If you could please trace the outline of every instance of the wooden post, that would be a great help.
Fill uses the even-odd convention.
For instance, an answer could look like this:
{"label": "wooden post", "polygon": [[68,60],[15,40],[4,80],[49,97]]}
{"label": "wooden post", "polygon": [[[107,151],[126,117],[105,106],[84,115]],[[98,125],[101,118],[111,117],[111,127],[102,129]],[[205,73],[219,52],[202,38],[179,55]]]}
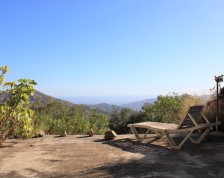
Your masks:
{"label": "wooden post", "polygon": [[218,90],[219,88],[218,83],[219,85],[219,80],[215,81],[217,82],[217,94],[216,92],[217,98],[217,105],[216,118],[216,132],[218,132],[218,122],[219,108],[219,103]]}
{"label": "wooden post", "polygon": [[219,75],[221,76],[215,76],[215,80],[217,85],[216,87],[217,91],[216,95],[217,97],[217,104],[216,119],[216,132],[218,132],[218,123],[219,109],[219,83],[222,82],[223,82],[223,75]]}

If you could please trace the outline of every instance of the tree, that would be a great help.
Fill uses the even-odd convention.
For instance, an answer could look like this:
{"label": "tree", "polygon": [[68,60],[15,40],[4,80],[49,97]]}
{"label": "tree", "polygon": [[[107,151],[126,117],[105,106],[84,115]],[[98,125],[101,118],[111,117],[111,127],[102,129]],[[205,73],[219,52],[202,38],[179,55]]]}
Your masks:
{"label": "tree", "polygon": [[121,134],[127,133],[129,129],[127,128],[127,124],[130,123],[130,119],[131,117],[134,113],[134,111],[131,111],[133,110],[126,108],[124,108],[120,110],[116,109],[112,109],[114,110],[112,111],[110,121],[109,120],[110,126],[109,124],[110,129],[114,130],[116,133]]}
{"label": "tree", "polygon": [[30,96],[34,94],[34,86],[37,83],[33,80],[27,79],[19,79],[16,83],[15,81],[11,82],[8,82],[4,80],[4,76],[8,71],[8,66],[0,66],[0,134],[1,138],[0,142],[5,140],[4,139],[8,136],[14,134],[19,134],[20,136],[27,137],[32,133],[32,121],[33,111],[29,108],[30,100]]}
{"label": "tree", "polygon": [[177,119],[179,108],[180,110],[180,98],[177,96],[158,96],[157,101],[153,104],[147,104],[144,108],[145,113],[146,111],[146,116],[149,120],[153,121],[162,122],[167,122],[167,123],[176,121],[178,118]]}

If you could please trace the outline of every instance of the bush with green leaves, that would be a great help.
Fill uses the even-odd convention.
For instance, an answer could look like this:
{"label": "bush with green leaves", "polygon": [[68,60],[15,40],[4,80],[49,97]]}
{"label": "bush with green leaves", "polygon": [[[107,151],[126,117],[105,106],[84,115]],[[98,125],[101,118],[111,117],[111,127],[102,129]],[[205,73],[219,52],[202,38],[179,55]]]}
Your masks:
{"label": "bush with green leaves", "polygon": [[180,103],[180,98],[177,96],[158,96],[157,101],[152,104],[148,104],[144,106],[144,110],[146,114],[146,119],[151,121],[162,122],[176,122],[174,121],[178,120],[178,112],[181,106]]}
{"label": "bush with green leaves", "polygon": [[30,96],[34,94],[34,86],[37,83],[33,80],[27,79],[19,79],[16,83],[15,81],[11,82],[9,82],[5,81],[4,76],[8,71],[8,66],[3,66],[5,67],[0,66],[0,73],[1,71],[0,78],[0,134],[3,139],[11,135],[16,135],[24,137],[28,137],[31,136],[33,130],[32,123],[33,112],[30,108]]}
{"label": "bush with green leaves", "polygon": [[135,113],[133,110],[126,108],[124,108],[120,110],[118,109],[113,109],[110,117],[110,126],[109,124],[110,129],[114,130],[117,134],[123,134],[127,133],[129,129],[128,130],[127,125],[130,121],[131,116]]}
{"label": "bush with green leaves", "polygon": [[202,102],[199,97],[193,96],[186,94],[182,94],[184,95],[163,96],[158,96],[157,101],[152,104],[146,104],[143,108],[144,113],[145,111],[146,121],[152,121],[168,123],[179,123],[182,119],[186,113],[190,105],[201,104]]}

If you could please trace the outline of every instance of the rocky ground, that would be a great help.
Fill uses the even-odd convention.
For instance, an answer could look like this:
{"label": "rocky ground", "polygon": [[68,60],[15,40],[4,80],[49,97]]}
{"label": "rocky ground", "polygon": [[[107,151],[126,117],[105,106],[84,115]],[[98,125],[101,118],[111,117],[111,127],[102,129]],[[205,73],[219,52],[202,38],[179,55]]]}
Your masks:
{"label": "rocky ground", "polygon": [[142,143],[136,141],[132,135],[118,135],[114,141],[105,141],[102,135],[97,135],[90,137],[81,135],[62,137],[47,135],[43,137],[24,140],[12,139],[5,141],[0,147],[0,177],[67,177],[118,177],[116,178],[125,177],[144,177],[207,177],[224,177],[224,138],[223,134],[216,135],[212,133],[206,141],[198,145],[194,145],[188,141],[181,150],[174,150],[169,148],[165,139],[162,139],[152,143],[150,138]]}

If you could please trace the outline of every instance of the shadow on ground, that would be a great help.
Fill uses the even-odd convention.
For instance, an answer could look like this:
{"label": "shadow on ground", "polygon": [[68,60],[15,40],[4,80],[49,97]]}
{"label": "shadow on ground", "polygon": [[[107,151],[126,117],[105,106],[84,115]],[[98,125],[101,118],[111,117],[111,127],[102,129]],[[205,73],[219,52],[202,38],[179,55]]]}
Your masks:
{"label": "shadow on ground", "polygon": [[89,170],[83,172],[79,172],[70,176],[81,177],[111,177],[115,178],[126,177],[199,177],[211,177],[218,178],[224,177],[224,171],[223,167],[224,163],[224,137],[220,137],[210,136],[206,141],[198,145],[195,145],[189,142],[186,143],[181,150],[176,150],[170,149],[165,146],[162,146],[151,144],[151,142],[144,143],[140,143],[132,139],[128,138],[113,140],[114,141],[95,140],[98,142],[102,142],[102,144],[107,144],[113,147],[119,148],[127,152],[142,154],[144,158],[137,160],[120,160],[116,162],[97,168]]}
{"label": "shadow on ground", "polygon": [[16,144],[18,143],[14,141],[9,141],[11,142],[6,143],[8,144],[0,145],[0,152],[1,150],[2,149],[7,148],[11,148]]}
{"label": "shadow on ground", "polygon": [[[165,139],[155,140],[150,139],[142,143],[137,141],[132,137],[126,135],[118,136],[116,140],[108,141],[94,137],[91,138],[83,136],[78,136],[69,138],[75,146],[73,148],[71,153],[71,162],[67,163],[65,167],[70,166],[78,159],[72,159],[80,157],[74,157],[73,152],[77,151],[77,145],[81,143],[91,147],[92,143],[96,143],[94,148],[103,147],[101,146],[106,145],[105,157],[113,156],[119,159],[115,159],[97,167],[85,169],[79,172],[75,169],[69,172],[62,172],[63,165],[63,161],[61,161],[57,170],[51,174],[40,170],[39,172],[33,169],[24,169],[29,176],[35,175],[37,177],[64,177],[62,178],[74,177],[93,178],[91,177],[120,178],[129,178],[168,177],[179,177],[183,178],[194,177],[198,178],[205,177],[205,178],[209,177],[220,178],[224,177],[224,171],[223,167],[224,163],[224,137],[218,137],[211,134],[206,141],[198,145],[195,145],[190,142],[186,142],[183,146],[181,150],[174,150],[169,148]],[[61,140],[57,140],[62,144],[53,145],[54,149],[50,146],[45,149],[60,150],[61,147],[62,152],[56,152],[62,154],[67,150],[62,146],[66,144],[66,137]],[[0,177],[22,177],[17,172],[13,171],[6,174],[1,174]],[[117,156],[113,150],[118,150],[121,155]],[[90,156],[90,152],[84,156]],[[97,160],[99,155],[93,158]],[[85,149],[85,145],[84,147],[79,147]],[[120,153],[119,149],[122,150]]]}

